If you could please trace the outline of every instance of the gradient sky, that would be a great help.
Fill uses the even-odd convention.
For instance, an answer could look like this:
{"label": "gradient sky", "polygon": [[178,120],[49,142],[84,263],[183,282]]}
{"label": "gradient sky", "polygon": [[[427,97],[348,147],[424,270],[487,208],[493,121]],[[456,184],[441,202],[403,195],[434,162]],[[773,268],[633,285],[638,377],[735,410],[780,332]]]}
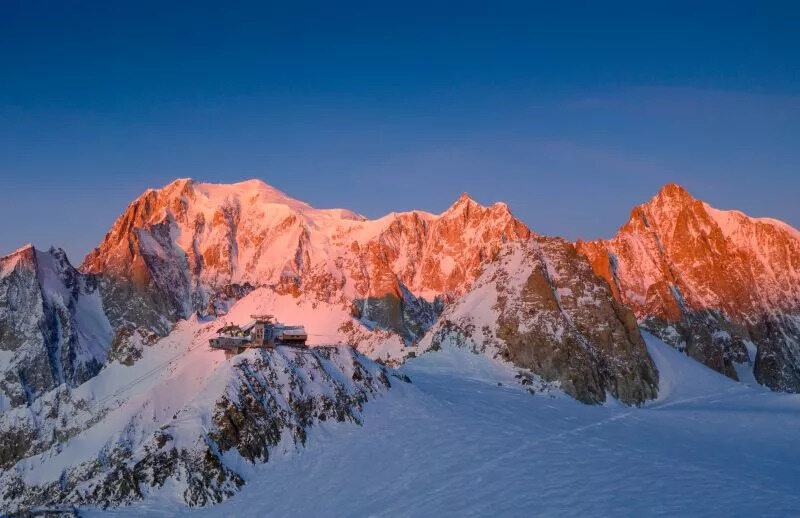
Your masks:
{"label": "gradient sky", "polygon": [[677,182],[718,208],[737,208],[755,216],[772,216],[800,228],[800,30],[800,3],[662,3],[658,6],[574,2],[478,3],[308,3],[47,2],[3,0],[0,18],[0,255],[30,241],[43,249],[55,244],[66,249],[74,265],[97,243],[129,202],[148,187],[159,187],[180,176],[221,183],[257,177],[317,207],[347,207],[370,217],[416,208],[440,213],[464,191],[483,203],[505,200],[516,215],[538,232],[571,238],[610,237],[626,219],[632,206],[648,200],[664,182]]}

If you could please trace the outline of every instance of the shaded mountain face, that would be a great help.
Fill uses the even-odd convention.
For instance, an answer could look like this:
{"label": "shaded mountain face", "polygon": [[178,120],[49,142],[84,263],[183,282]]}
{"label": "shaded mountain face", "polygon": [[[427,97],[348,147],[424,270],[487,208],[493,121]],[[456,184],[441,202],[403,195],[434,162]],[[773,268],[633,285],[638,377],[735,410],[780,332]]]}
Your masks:
{"label": "shaded mountain face", "polygon": [[[149,190],[130,205],[97,248],[86,257],[81,270],[97,276],[111,322],[115,327],[126,324],[141,326],[165,335],[173,322],[194,312],[217,313],[222,302],[257,286],[270,286],[283,293],[304,294],[328,303],[351,305],[357,317],[397,332],[410,342],[419,338],[442,306],[429,304],[437,297],[452,299],[465,292],[478,273],[480,264],[505,242],[530,237],[531,231],[513,217],[505,204],[482,207],[464,195],[451,208],[439,215],[416,211],[370,220],[343,209],[319,210],[292,198],[257,180],[224,186],[179,180],[159,190]],[[424,322],[414,320],[414,315],[422,315]]]}
{"label": "shaded mountain face", "polygon": [[639,404],[657,396],[658,375],[641,336],[633,312],[615,299],[606,283],[594,274],[588,261],[569,243],[560,239],[540,237],[507,245],[489,262],[468,293],[447,308],[421,345],[435,350],[444,346],[463,347],[495,357],[500,357],[549,381],[558,383],[564,391],[586,404],[605,402],[607,392],[627,404]]}
{"label": "shaded mountain face", "polygon": [[62,384],[74,387],[95,375],[106,361],[112,330],[103,310],[99,292],[93,279],[82,274],[70,265],[63,250],[58,249],[42,252],[29,245],[7,256],[0,258],[0,410],[28,404],[44,393]]}
{"label": "shaded mountain face", "polygon": [[734,379],[751,369],[758,382],[775,390],[800,392],[800,232],[781,222],[765,218],[751,218],[737,211],[720,211],[695,198],[679,185],[667,185],[650,201],[633,209],[630,219],[612,240],[577,243],[578,249],[589,258],[595,271],[607,281],[616,299],[631,306],[643,327],[704,364]]}

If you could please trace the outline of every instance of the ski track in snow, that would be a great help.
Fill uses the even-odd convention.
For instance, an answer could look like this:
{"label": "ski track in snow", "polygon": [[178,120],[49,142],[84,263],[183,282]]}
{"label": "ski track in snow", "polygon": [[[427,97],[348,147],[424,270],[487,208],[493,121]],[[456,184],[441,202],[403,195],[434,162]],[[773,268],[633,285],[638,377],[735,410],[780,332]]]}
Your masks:
{"label": "ski track in snow", "polygon": [[166,490],[153,499],[111,512],[116,515],[169,516],[182,513],[203,516],[715,516],[787,516],[800,514],[800,448],[797,444],[797,431],[800,427],[800,397],[736,383],[690,359],[649,335],[644,335],[661,376],[661,396],[642,408],[630,408],[611,402],[604,406],[585,406],[565,396],[531,395],[513,381],[514,370],[481,356],[450,349],[421,356],[400,369],[412,378],[413,385],[396,382],[387,394],[366,405],[364,427],[326,422],[310,431],[307,447],[298,454],[277,455],[266,464],[244,468],[248,483],[238,495],[218,506],[193,511],[180,506]]}

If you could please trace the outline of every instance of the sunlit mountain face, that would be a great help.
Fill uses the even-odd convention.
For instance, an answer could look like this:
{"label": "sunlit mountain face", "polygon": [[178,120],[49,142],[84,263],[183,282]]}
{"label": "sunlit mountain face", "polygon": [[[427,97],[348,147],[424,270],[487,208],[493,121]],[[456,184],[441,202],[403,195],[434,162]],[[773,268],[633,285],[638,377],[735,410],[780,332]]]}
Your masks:
{"label": "sunlit mountain face", "polygon": [[633,308],[642,326],[672,345],[712,368],[734,379],[753,376],[760,383],[780,391],[799,392],[800,385],[800,232],[783,222],[766,218],[751,218],[738,211],[722,211],[694,198],[679,185],[667,185],[650,201],[633,209],[630,219],[612,240],[579,243],[578,248],[589,257],[597,274],[606,279],[618,300]]}

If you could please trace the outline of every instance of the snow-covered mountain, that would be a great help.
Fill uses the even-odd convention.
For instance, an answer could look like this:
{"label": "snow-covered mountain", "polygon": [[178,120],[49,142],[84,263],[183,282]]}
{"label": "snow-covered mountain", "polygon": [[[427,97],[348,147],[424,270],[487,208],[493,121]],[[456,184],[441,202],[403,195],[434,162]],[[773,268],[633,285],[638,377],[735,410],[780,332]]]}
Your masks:
{"label": "snow-covered mountain", "polygon": [[311,427],[302,454],[274,455],[268,464],[257,464],[244,471],[247,483],[237,495],[216,506],[188,509],[175,493],[154,495],[129,507],[101,512],[81,508],[81,517],[147,517],[170,516],[259,518],[265,516],[544,516],[553,517],[680,516],[793,517],[799,507],[800,453],[796,438],[800,420],[800,396],[771,392],[763,387],[737,383],[700,364],[646,333],[647,348],[660,374],[658,399],[636,408],[614,404],[585,406],[556,392],[530,392],[515,381],[516,369],[461,348],[449,347],[408,361],[398,371],[412,378],[413,384],[396,383],[378,398],[363,405],[362,426],[327,421]]}
{"label": "snow-covered mountain", "polygon": [[[573,399],[609,408],[650,405],[677,391],[690,394],[708,375],[675,375],[660,346],[647,348],[639,326],[727,376],[793,393],[800,388],[800,233],[781,222],[713,209],[676,186],[668,185],[651,201],[635,209],[614,240],[576,243],[536,235],[513,217],[504,203],[485,208],[464,195],[441,215],[415,211],[370,220],[343,209],[319,210],[257,181],[218,185],[179,180],[135,199],[79,269],[72,268],[62,250],[39,251],[28,245],[0,261],[0,511],[54,503],[113,506],[156,497],[194,507],[219,502],[236,493],[268,459],[305,450],[307,439],[334,420],[358,438],[366,404],[379,409],[384,398],[402,397],[405,410],[452,404],[454,396],[466,410],[480,404],[488,386],[513,392],[517,415],[532,397],[538,410],[557,408],[541,401]],[[245,324],[255,312],[306,326],[312,350],[252,350],[230,359],[208,348],[208,339],[226,324]],[[428,393],[409,382],[403,372],[421,372],[426,383],[457,387]],[[584,420],[585,414],[558,403],[569,419]],[[490,384],[473,382],[487,372],[500,373]],[[469,385],[482,393],[453,396]],[[716,397],[719,380],[701,397]],[[422,430],[431,427],[430,416],[418,422]],[[414,366],[439,365],[431,373]],[[794,407],[780,403],[781,411],[794,412]]]}
{"label": "snow-covered mountain", "polygon": [[692,197],[682,186],[667,185],[650,201],[633,209],[630,219],[612,240],[578,243],[578,248],[589,257],[596,272],[607,280],[616,298],[633,308],[642,326],[699,361],[735,379],[753,374],[758,382],[780,391],[800,392],[800,232],[780,221],[766,218],[751,218],[740,212],[718,210]]}
{"label": "snow-covered mountain", "polygon": [[226,361],[224,351],[210,350],[207,342],[219,327],[244,318],[258,307],[258,291],[240,301],[225,319],[205,321],[194,318],[179,323],[169,336],[146,347],[137,361],[130,365],[113,360],[96,377],[73,389],[58,388],[39,398],[33,406],[11,409],[0,416],[0,430],[29,423],[32,431],[27,450],[0,475],[0,509],[8,511],[58,503],[116,506],[165,492],[184,505],[201,506],[219,502],[234,494],[245,482],[241,473],[254,463],[268,462],[272,455],[302,449],[309,429],[323,421],[360,423],[363,404],[406,380],[344,345],[310,349],[280,348],[273,350],[254,349]]}
{"label": "snow-covered mountain", "polygon": [[[63,250],[57,249],[41,252],[30,245],[26,246],[0,259],[0,412],[12,407],[30,404],[42,394],[62,384],[75,387],[97,374],[105,362],[112,335],[112,328],[103,310],[100,294],[92,277],[83,275],[71,266]],[[3,451],[14,446],[7,443],[0,446],[0,466],[5,456]]]}
{"label": "snow-covered mountain", "polygon": [[[156,434],[148,456],[144,448],[126,463],[116,457],[102,456],[98,476],[74,485],[80,472],[60,471],[70,459],[92,459],[91,454],[114,440],[100,430],[81,443],[67,443],[60,454],[52,453],[20,464],[16,470],[18,486],[0,480],[0,493],[16,487],[18,495],[2,502],[13,511],[14,502],[55,501],[90,501],[97,494],[112,504],[118,496],[132,505],[112,510],[80,507],[80,516],[240,516],[421,516],[470,515],[625,516],[636,515],[717,516],[721,511],[734,516],[788,516],[800,506],[796,483],[800,477],[800,454],[795,438],[800,419],[800,401],[797,395],[774,393],[762,387],[734,382],[646,334],[646,344],[659,372],[659,398],[638,408],[619,405],[583,405],[557,392],[530,391],[516,381],[516,368],[450,345],[411,360],[389,376],[390,389],[379,388],[355,413],[361,425],[328,417],[306,428],[304,445],[286,428],[278,446],[268,447],[269,461],[249,463],[234,448],[221,455],[223,466],[239,475],[244,483],[232,497],[201,509],[187,508],[185,496],[202,495],[210,502],[224,493],[206,489],[204,466],[189,463],[190,473],[182,466],[193,455],[177,456],[177,471],[152,461],[157,457],[172,459],[172,448],[191,443],[195,410],[183,410],[167,430],[172,439]],[[215,359],[199,354],[173,385],[137,390],[137,397],[168,398],[177,390],[181,399],[198,387],[188,371],[214,363]],[[208,380],[230,380],[234,387],[240,366],[233,364],[222,378],[213,373]],[[293,358],[275,358],[274,366],[296,371]],[[114,465],[128,467],[118,479],[106,475]],[[199,408],[212,392],[203,391],[190,406]],[[131,369],[117,368],[106,380],[125,375]],[[236,491],[236,481],[215,487]],[[229,367],[222,362],[214,367],[221,375]],[[409,376],[413,383],[406,383],[391,375]],[[135,426],[149,426],[150,414]],[[258,358],[242,358],[251,368]],[[189,391],[178,390],[186,382]]]}
{"label": "snow-covered mountain", "polygon": [[561,239],[537,237],[507,245],[487,264],[469,292],[447,308],[421,344],[422,348],[438,349],[445,345],[462,347],[506,360],[560,386],[564,391],[584,403],[604,402],[608,394],[628,404],[640,404],[657,396],[658,375],[639,332],[634,314],[626,307],[614,299],[606,283],[594,274],[588,261],[569,243]]}
{"label": "snow-covered mountain", "polygon": [[114,325],[131,324],[165,334],[172,323],[195,312],[212,313],[255,286],[269,286],[281,293],[310,296],[323,303],[345,305],[361,318],[371,321],[412,341],[421,337],[438,310],[430,304],[437,296],[452,299],[465,292],[478,273],[480,264],[505,242],[530,237],[531,231],[513,217],[504,203],[483,208],[465,195],[439,216],[424,212],[394,213],[373,221],[343,209],[320,210],[291,198],[257,179],[230,185],[206,184],[183,178],[159,190],[149,190],[131,204],[95,250],[86,257],[81,270],[98,276],[109,316]]}

